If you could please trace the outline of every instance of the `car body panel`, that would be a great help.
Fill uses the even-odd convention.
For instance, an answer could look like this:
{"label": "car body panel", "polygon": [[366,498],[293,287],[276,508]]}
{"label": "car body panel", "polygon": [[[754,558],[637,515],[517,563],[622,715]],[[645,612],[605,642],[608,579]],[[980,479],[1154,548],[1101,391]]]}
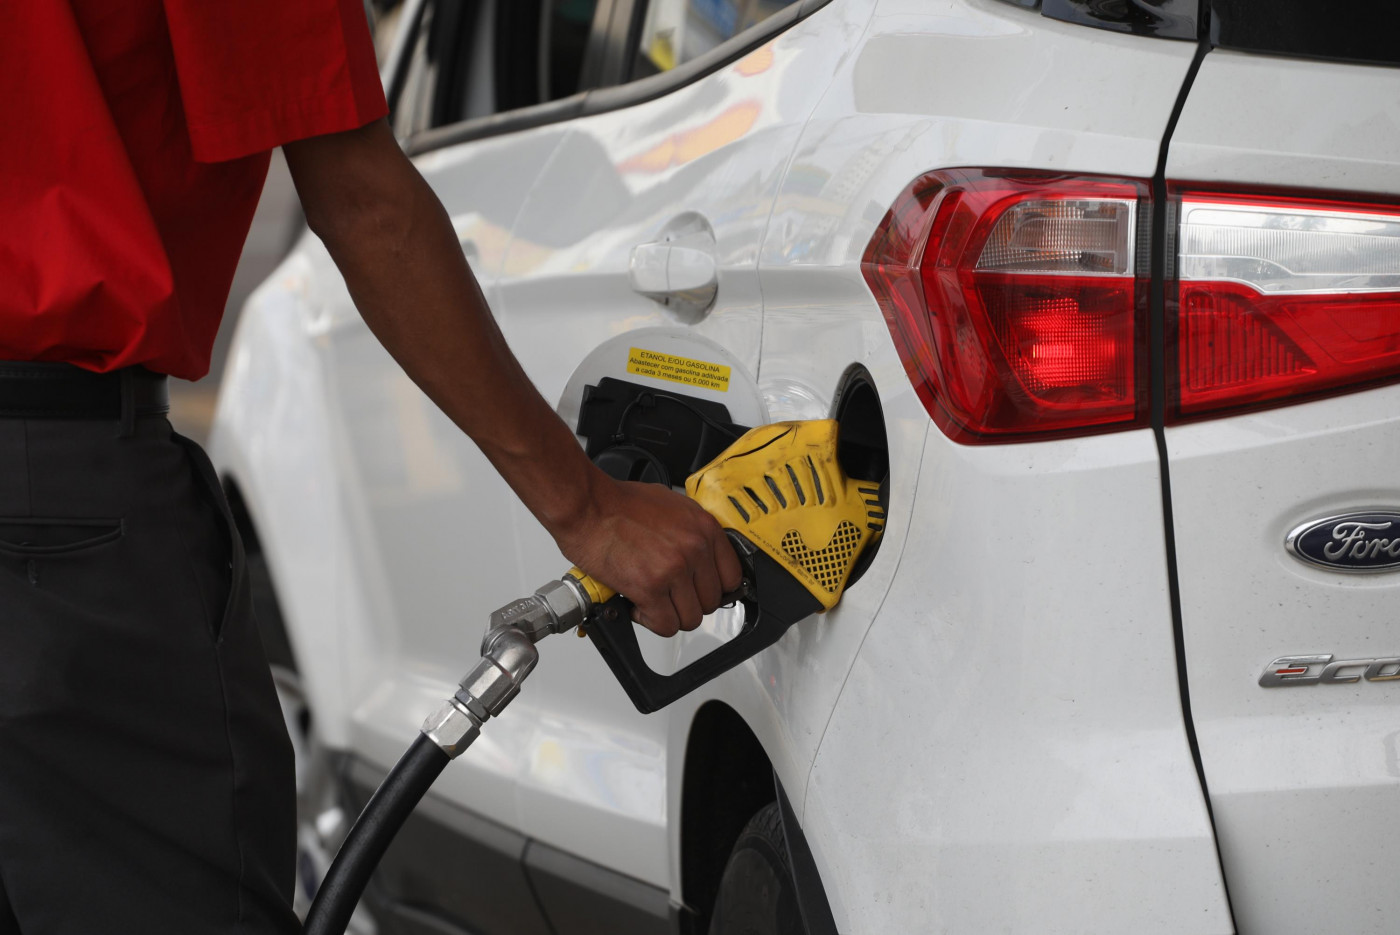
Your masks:
{"label": "car body panel", "polygon": [[[381,640],[353,658],[346,673],[353,701],[352,748],[372,762],[386,768],[397,759],[405,740],[476,659],[486,614],[543,583],[527,580],[518,557],[518,522],[513,495],[481,452],[410,380],[384,351],[343,294],[343,321],[321,338],[344,447],[338,472],[348,479],[347,492],[358,499],[357,565],[367,582]],[[510,230],[534,182],[565,137],[565,128],[550,126],[418,155],[414,161],[444,204],[488,302],[499,302],[498,284],[510,247]],[[516,825],[514,786],[528,753],[523,734],[499,724],[480,739],[471,754],[438,781],[437,792],[495,820]]]}
{"label": "car body panel", "polygon": [[318,713],[318,730],[328,744],[344,747],[349,741],[343,655],[354,642],[372,640],[376,620],[364,612],[363,595],[356,593],[353,561],[346,547],[352,538],[342,505],[340,476],[334,470],[336,445],[322,364],[306,334],[309,324],[323,306],[321,275],[306,254],[295,250],[245,304],[231,348],[209,441],[209,453],[224,478],[236,485],[251,515],[257,518],[259,538],[266,555],[309,703]]}
{"label": "car body panel", "polygon": [[[763,310],[756,263],[768,218],[792,149],[844,49],[864,25],[868,3],[833,4],[714,73],[655,101],[571,122],[571,133],[534,187],[515,228],[496,307],[505,332],[540,391],[569,419],[575,418],[583,385],[603,375],[723,403],[736,423],[758,425],[783,417],[761,381]],[[542,674],[511,710],[515,724],[530,724],[532,753],[519,778],[517,808],[522,828],[533,838],[668,889],[680,901],[679,842],[675,775],[668,766],[687,743],[689,721],[680,716],[643,717],[634,710],[592,647],[574,641],[543,648]],[[702,315],[674,311],[633,290],[628,274],[633,247],[697,233],[699,247],[713,251],[719,287],[712,309]],[[812,759],[815,735],[796,751],[784,724],[794,708],[826,715],[817,699],[787,697],[788,686],[750,693],[732,688],[789,669],[803,637],[794,633],[764,661],[747,664],[717,684],[717,691],[753,698],[744,714],[773,759]],[[629,351],[635,347],[729,367],[729,388],[716,391],[628,372]],[[642,636],[656,670],[673,671],[709,649],[739,626],[737,612],[721,610],[698,632],[667,641]],[[520,511],[521,563],[531,581],[558,574],[566,565],[541,527]],[[819,415],[827,416],[833,401],[828,395]]]}
{"label": "car body panel", "polygon": [[1400,72],[1392,68],[1287,59],[1273,56],[1214,50],[1205,57],[1185,103],[1170,145],[1167,176],[1171,180],[1221,182],[1394,195],[1397,191],[1395,152],[1400,133],[1400,106],[1394,94],[1377,93],[1379,89],[1400,87]]}
{"label": "car body panel", "polygon": [[[1334,654],[1337,658],[1400,656],[1400,635],[1393,634],[1400,573],[1347,574],[1307,565],[1286,553],[1285,538],[1301,522],[1370,507],[1400,509],[1400,388],[1391,386],[1294,405],[1166,428],[1182,615],[1193,714],[1238,925],[1245,931],[1385,931],[1400,905],[1392,880],[1400,866],[1400,731],[1400,700],[1391,681],[1261,688],[1259,680],[1269,662],[1286,655]],[[1400,97],[1376,88],[1400,88],[1400,71],[1215,51],[1205,57],[1170,147],[1168,179],[1242,185],[1333,190],[1331,197],[1396,200],[1400,193]]]}
{"label": "car body panel", "polygon": [[1143,430],[1103,437],[984,448],[959,447],[937,432],[929,435],[903,566],[850,674],[813,769],[802,820],[841,931],[996,931],[1052,933],[1230,933],[1232,929],[1209,821],[1182,720],[1161,529],[1158,458],[1152,434]]}
{"label": "car body panel", "polygon": [[[339,639],[341,699],[321,714],[327,737],[340,738],[375,764],[391,766],[428,711],[447,693],[477,653],[483,615],[527,590],[514,553],[514,514],[495,488],[506,489],[482,454],[411,382],[364,325],[322,243],[307,233],[289,260],[317,281],[318,302],[303,309],[304,333],[300,338],[315,361],[306,371],[323,381],[315,394],[298,397],[285,384],[276,390],[288,398],[322,402],[327,447],[315,460],[336,483],[334,509],[340,529],[333,552],[344,571],[334,587],[339,616],[366,621],[364,627],[350,626]],[[483,290],[490,297],[504,260],[512,222],[534,177],[563,137],[559,127],[543,129],[418,157],[417,165],[448,211]],[[446,775],[437,788],[446,793],[470,789],[478,812],[509,821],[514,819],[513,779],[521,754],[508,746],[510,731],[497,731],[482,740],[473,757]],[[277,426],[256,429],[269,447],[301,444]],[[303,511],[300,503],[284,503],[288,516]],[[235,384],[224,391],[227,398],[243,392]],[[256,321],[263,312],[252,306],[246,316]]]}
{"label": "car body panel", "polygon": [[[1148,431],[1066,442],[967,449],[930,430],[922,455],[917,499],[899,507],[914,517],[895,580],[848,676],[803,794],[790,776],[779,774],[798,809],[841,931],[1229,932],[1231,925],[1205,805],[1190,755],[1177,691],[1156,448]],[[885,400],[894,463],[903,424],[929,423],[888,343],[888,331],[858,266],[876,224],[906,184],[931,168],[1007,166],[1149,178],[1194,46],[1085,30],[997,3],[963,3],[881,2],[858,54],[839,73],[803,134],[771,223],[760,266],[765,298],[764,379],[818,399],[826,392],[838,351],[811,360],[815,348],[864,348]],[[1172,880],[1149,898],[1141,891],[1152,879]]]}

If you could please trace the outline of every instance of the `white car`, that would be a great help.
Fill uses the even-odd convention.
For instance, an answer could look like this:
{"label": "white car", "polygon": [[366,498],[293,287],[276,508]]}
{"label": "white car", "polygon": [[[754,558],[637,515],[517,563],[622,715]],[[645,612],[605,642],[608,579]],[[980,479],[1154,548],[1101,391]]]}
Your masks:
{"label": "white car", "polygon": [[[1391,932],[1400,913],[1400,83],[1393,8],[1251,0],[801,0],[411,1],[387,76],[397,133],[446,207],[501,326],[538,388],[614,470],[676,482],[721,426],[837,416],[855,470],[885,484],[889,523],[875,559],[835,610],[795,625],[777,645],[659,713],[638,715],[589,640],[553,638],[517,701],[439,781],[383,864],[364,906],[381,933],[1011,933],[1028,935]],[[363,324],[322,244],[308,233],[242,312],[211,443],[262,576],[268,639],[302,758],[303,888],[312,890],[347,822],[476,656],[488,612],[562,574],[568,564],[483,458],[394,365]],[[734,633],[737,611],[720,610],[695,633],[644,644],[658,671],[686,664]]]}

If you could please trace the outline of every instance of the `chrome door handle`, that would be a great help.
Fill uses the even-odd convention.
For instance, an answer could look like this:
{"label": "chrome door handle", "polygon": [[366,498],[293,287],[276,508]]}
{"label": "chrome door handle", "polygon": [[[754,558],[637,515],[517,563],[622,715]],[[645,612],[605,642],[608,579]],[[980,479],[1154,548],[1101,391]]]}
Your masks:
{"label": "chrome door handle", "polygon": [[713,303],[717,294],[717,264],[713,252],[704,248],[673,242],[661,241],[634,246],[629,263],[629,282],[633,290],[656,301],[681,316],[695,315],[704,311]]}

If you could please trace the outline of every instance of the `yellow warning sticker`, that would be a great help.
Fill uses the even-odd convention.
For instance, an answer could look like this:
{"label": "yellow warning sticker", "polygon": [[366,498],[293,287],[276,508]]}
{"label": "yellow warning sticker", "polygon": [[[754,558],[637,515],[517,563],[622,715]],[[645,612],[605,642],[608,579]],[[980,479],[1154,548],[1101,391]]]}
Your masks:
{"label": "yellow warning sticker", "polygon": [[632,347],[629,351],[627,372],[631,374],[665,380],[727,393],[732,368],[728,366]]}

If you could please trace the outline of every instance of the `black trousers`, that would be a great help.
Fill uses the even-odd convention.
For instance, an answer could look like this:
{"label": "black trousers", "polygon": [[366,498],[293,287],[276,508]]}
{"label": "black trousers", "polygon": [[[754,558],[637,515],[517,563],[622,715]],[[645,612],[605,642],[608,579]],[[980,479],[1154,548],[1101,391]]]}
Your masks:
{"label": "black trousers", "polygon": [[240,544],[213,469],[199,446],[175,434],[163,416],[143,416],[133,421],[0,418],[0,935],[292,933],[301,929],[290,908],[295,856],[295,793],[290,745],[253,621]]}

